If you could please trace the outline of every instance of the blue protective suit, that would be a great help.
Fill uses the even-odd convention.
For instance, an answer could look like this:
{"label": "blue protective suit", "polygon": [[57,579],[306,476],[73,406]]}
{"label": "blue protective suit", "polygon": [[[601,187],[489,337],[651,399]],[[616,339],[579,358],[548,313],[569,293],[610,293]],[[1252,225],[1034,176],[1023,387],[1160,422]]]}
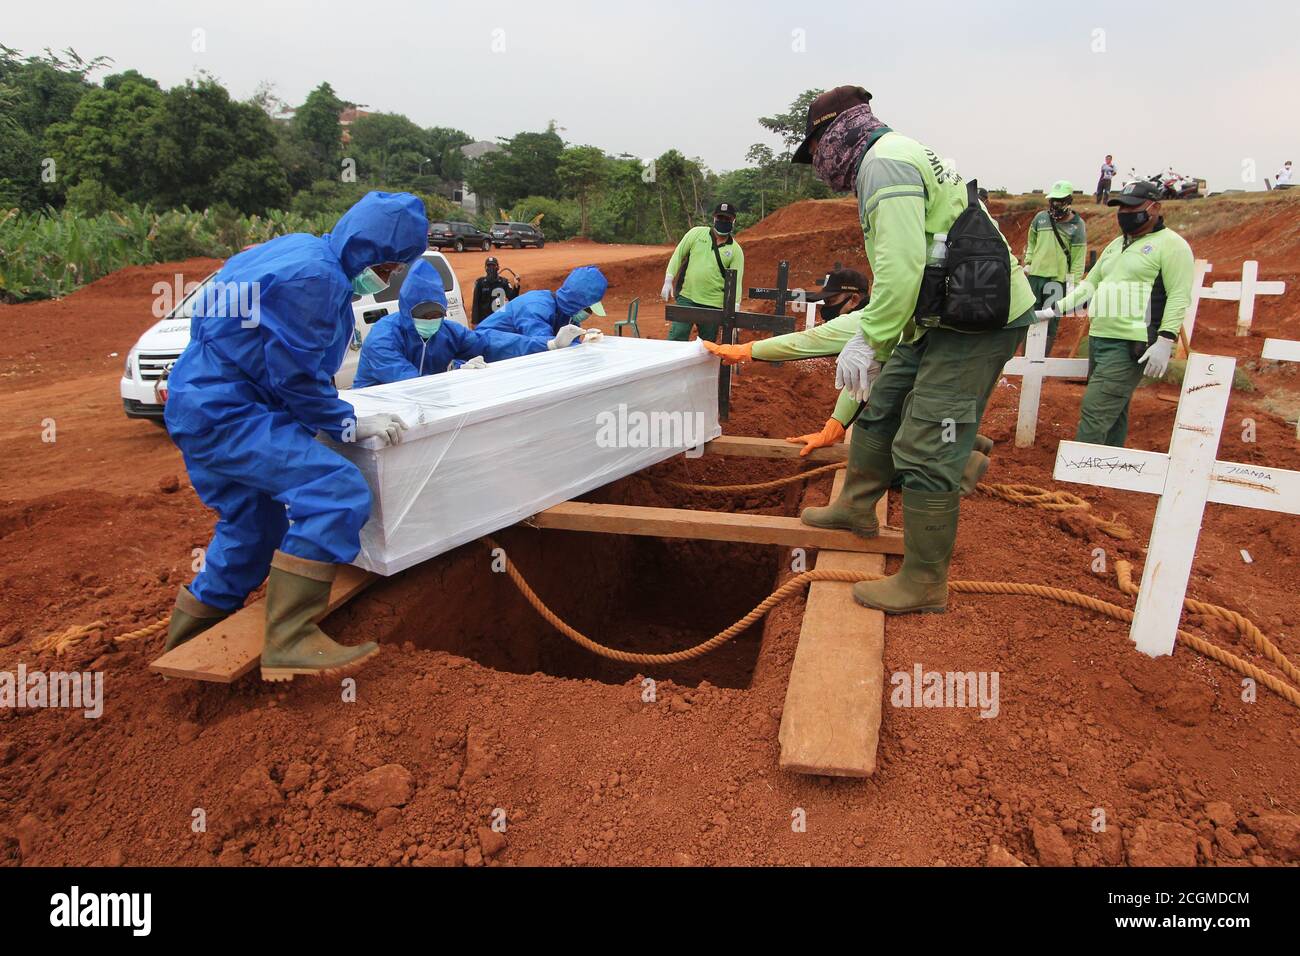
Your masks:
{"label": "blue protective suit", "polygon": [[319,237],[302,233],[282,236],[232,257],[201,291],[191,319],[191,340],[169,377],[164,423],[184,458],[192,484],[202,501],[219,514],[203,567],[189,588],[201,602],[225,611],[237,609],[266,576],[275,549],[315,561],[349,563],[359,551],[359,534],[370,513],[370,494],[358,468],[313,438],[319,430],[339,439],[354,426],[354,409],[339,398],[331,378],[341,365],[354,332],[351,280],[372,264],[411,261],[426,247],[427,221],[422,202],[415,195],[370,192],[341,217],[332,233]]}
{"label": "blue protective suit", "polygon": [[603,299],[609,283],[596,266],[583,266],[573,270],[555,294],[545,290],[527,292],[508,302],[504,307],[477,324],[477,329],[496,329],[548,341],[578,312]]}
{"label": "blue protective suit", "polygon": [[364,342],[353,387],[358,388],[444,372],[453,361],[463,362],[479,355],[491,362],[546,350],[546,343],[501,330],[484,329],[471,330],[457,322],[445,318],[435,334],[425,341],[416,330],[410,311],[419,304],[430,300],[447,305],[444,286],[440,274],[429,262],[421,259],[410,271],[399,291],[399,311],[381,318],[370,331]]}

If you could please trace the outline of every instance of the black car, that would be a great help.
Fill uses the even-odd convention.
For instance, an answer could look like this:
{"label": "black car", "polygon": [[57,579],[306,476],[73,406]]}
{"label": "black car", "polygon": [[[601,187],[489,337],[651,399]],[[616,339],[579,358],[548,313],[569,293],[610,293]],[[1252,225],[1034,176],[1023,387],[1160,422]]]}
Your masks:
{"label": "black car", "polygon": [[528,223],[512,222],[495,222],[491,229],[491,243],[498,248],[505,246],[509,246],[517,249],[526,246],[534,246],[539,249],[544,247],[545,239],[543,232],[538,228]]}
{"label": "black car", "polygon": [[491,237],[471,224],[463,222],[440,222],[430,223],[428,238],[428,246],[438,248],[451,248],[458,252],[473,248],[489,251],[494,241]]}

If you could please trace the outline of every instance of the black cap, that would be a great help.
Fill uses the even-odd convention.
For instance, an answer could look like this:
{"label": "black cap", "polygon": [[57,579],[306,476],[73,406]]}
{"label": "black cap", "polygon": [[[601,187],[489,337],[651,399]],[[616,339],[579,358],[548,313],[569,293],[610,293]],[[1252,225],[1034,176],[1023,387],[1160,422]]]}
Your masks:
{"label": "black cap", "polygon": [[805,296],[805,302],[822,302],[829,296],[843,292],[863,294],[869,292],[869,283],[867,277],[861,272],[845,268],[839,268],[830,272],[823,282],[821,289]]}
{"label": "black cap", "polygon": [[872,94],[860,86],[845,85],[837,87],[818,96],[810,105],[806,122],[805,138],[792,156],[791,162],[798,164],[810,164],[812,160],[810,141],[814,136],[824,130],[840,113],[853,107],[870,102]]}
{"label": "black cap", "polygon": [[715,208],[712,215],[716,217],[720,215],[736,218],[737,212],[733,204],[726,202],[720,202]]}
{"label": "black cap", "polygon": [[1112,206],[1120,205],[1129,206],[1137,206],[1151,200],[1159,201],[1161,197],[1159,186],[1152,182],[1143,180],[1128,183],[1120,193],[1112,193],[1107,205]]}

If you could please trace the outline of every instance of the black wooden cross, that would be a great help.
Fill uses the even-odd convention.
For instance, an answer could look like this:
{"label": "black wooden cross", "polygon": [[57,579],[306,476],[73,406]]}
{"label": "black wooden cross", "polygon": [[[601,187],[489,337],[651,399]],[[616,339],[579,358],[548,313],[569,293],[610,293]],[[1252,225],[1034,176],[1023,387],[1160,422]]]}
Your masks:
{"label": "black wooden cross", "polygon": [[[735,344],[738,330],[743,329],[781,334],[795,331],[794,319],[784,314],[785,303],[795,299],[786,287],[788,275],[788,264],[782,260],[778,270],[778,289],[750,289],[751,297],[768,298],[760,293],[771,293],[771,297],[776,299],[778,312],[774,315],[746,312],[737,309],[736,271],[731,269],[725,271],[724,300],[722,310],[670,304],[665,307],[665,321],[693,324],[721,324],[723,343]],[[726,421],[729,413],[732,366],[722,365],[719,378],[719,418]]]}

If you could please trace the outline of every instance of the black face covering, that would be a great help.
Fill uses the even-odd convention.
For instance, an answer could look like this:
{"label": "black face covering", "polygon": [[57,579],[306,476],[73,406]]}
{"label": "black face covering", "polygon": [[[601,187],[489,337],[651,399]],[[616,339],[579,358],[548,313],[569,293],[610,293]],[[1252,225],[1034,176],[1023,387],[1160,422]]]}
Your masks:
{"label": "black face covering", "polygon": [[818,318],[824,321],[829,321],[839,316],[860,308],[863,303],[863,299],[860,295],[855,299],[851,295],[838,304],[823,303],[818,310]]}
{"label": "black face covering", "polygon": [[1060,204],[1052,202],[1049,206],[1049,212],[1052,218],[1057,221],[1063,221],[1069,218],[1072,210],[1068,203]]}
{"label": "black face covering", "polygon": [[1131,235],[1142,228],[1150,219],[1150,211],[1143,210],[1135,212],[1119,212],[1117,216],[1119,227],[1124,234]]}
{"label": "black face covering", "polygon": [[727,236],[731,235],[734,227],[734,220],[723,217],[714,218],[713,224],[713,228],[716,233],[720,235]]}

